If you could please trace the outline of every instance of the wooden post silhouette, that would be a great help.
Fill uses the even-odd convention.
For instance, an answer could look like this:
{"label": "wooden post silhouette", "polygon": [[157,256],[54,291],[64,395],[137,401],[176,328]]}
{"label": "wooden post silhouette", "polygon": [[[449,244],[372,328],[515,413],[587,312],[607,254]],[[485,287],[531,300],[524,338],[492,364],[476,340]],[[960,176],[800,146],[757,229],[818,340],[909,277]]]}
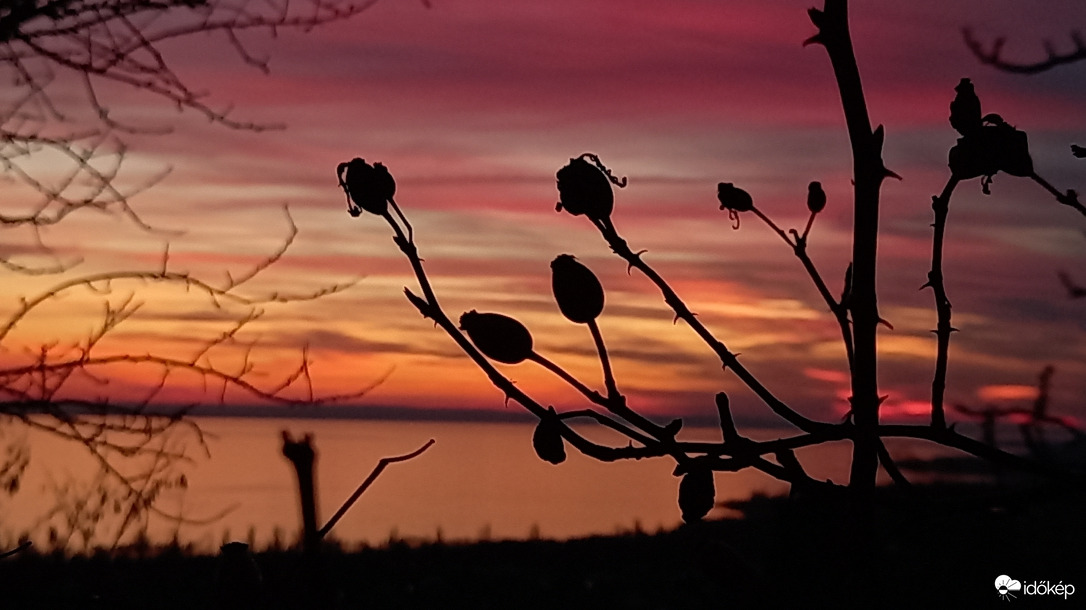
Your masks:
{"label": "wooden post silhouette", "polygon": [[308,555],[315,554],[319,548],[320,540],[317,524],[317,510],[315,492],[315,471],[316,451],[312,444],[313,435],[308,433],[303,436],[301,440],[295,441],[285,429],[282,433],[283,442],[282,453],[292,464],[297,475],[298,489],[301,506],[303,541],[303,550]]}

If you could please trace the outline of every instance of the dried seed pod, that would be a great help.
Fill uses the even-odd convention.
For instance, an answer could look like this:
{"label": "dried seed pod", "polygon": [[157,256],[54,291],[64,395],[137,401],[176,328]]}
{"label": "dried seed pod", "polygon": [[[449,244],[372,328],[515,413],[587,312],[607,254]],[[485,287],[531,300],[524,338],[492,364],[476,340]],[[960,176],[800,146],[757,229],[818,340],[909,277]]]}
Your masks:
{"label": "dried seed pod", "polygon": [[752,198],[747,192],[735,186],[731,183],[718,183],[718,199],[721,205],[720,210],[727,209],[729,217],[733,222],[733,229],[739,229],[739,213],[752,210],[754,206]]}
{"label": "dried seed pod", "polygon": [[592,321],[601,314],[604,304],[604,292],[601,284],[593,272],[571,255],[561,254],[551,262],[552,276],[552,290],[561,313],[572,322],[585,324]]}
{"label": "dried seed pod", "polygon": [[979,133],[976,137],[970,138],[963,137],[958,139],[958,143],[949,151],[948,160],[948,165],[953,175],[960,180],[965,180],[981,176],[990,176],[998,172],[998,167],[990,149],[984,145],[984,137]]}
{"label": "dried seed pod", "polygon": [[684,522],[691,523],[701,520],[715,506],[715,487],[712,469],[702,466],[694,466],[684,475],[680,483],[678,501]]}
{"label": "dried seed pod", "polygon": [[1027,177],[1033,175],[1033,164],[1028,148],[1028,141],[1027,134],[1002,121],[997,115],[989,115],[996,118],[991,126],[985,126],[984,130],[991,133],[995,162],[999,169],[1012,176]]}
{"label": "dried seed pod", "polygon": [[965,137],[974,134],[981,128],[981,103],[975,92],[974,87],[969,78],[962,78],[955,88],[956,95],[950,106],[950,122],[953,128]]}
{"label": "dried seed pod", "polygon": [[736,187],[731,183],[718,183],[718,199],[721,205],[720,209],[726,209],[738,212],[743,212],[752,210],[754,206],[752,198],[749,193],[740,188]]}
{"label": "dried seed pod", "polygon": [[561,425],[553,407],[549,407],[549,414],[541,418],[534,431],[532,441],[533,447],[538,457],[547,462],[557,465],[563,462],[566,458],[563,439],[561,435]]}
{"label": "dried seed pod", "polygon": [[532,354],[533,340],[527,328],[515,319],[501,314],[493,313],[481,313],[474,310],[462,314],[460,318],[460,329],[466,332],[474,345],[487,357],[499,362],[514,364],[522,362]]}
{"label": "dried seed pod", "polygon": [[988,122],[981,129],[970,136],[960,138],[949,154],[948,164],[953,174],[961,180],[982,176],[989,177],[1000,171],[1014,176],[1027,177],[1033,174],[1033,164],[1028,148],[1027,134],[1007,124],[997,115],[989,115],[984,119]]}
{"label": "dried seed pod", "polygon": [[626,183],[625,178],[617,180],[596,156],[586,152],[579,157],[570,159],[570,163],[559,170],[556,175],[560,199],[556,207],[557,212],[564,210],[575,216],[583,214],[594,220],[603,220],[609,218],[613,210],[614,200],[613,184],[623,188]]}
{"label": "dried seed pod", "polygon": [[388,201],[393,198],[396,188],[395,181],[385,166],[380,163],[368,164],[361,158],[354,158],[349,162],[340,164],[337,169],[337,174],[340,184],[348,198],[348,210],[351,215],[357,217],[363,210],[378,215],[387,213]]}
{"label": "dried seed pod", "polygon": [[825,207],[827,198],[820,182],[816,181],[811,181],[808,186],[807,207],[812,214],[819,214]]}

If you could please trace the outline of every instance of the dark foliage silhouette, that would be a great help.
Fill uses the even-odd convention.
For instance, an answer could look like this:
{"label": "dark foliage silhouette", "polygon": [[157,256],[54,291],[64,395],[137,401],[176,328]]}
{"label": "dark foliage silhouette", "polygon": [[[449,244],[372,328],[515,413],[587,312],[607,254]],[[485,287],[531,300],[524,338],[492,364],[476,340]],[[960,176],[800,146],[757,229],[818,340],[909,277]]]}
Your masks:
{"label": "dark foliage silhouette", "polygon": [[[754,468],[792,484],[794,492],[831,491],[837,484],[812,480],[793,451],[830,441],[849,440],[853,446],[849,484],[855,498],[869,498],[880,465],[897,484],[908,485],[882,440],[891,437],[922,439],[1003,464],[1080,482],[1083,475],[1040,464],[965,436],[948,424],[943,405],[949,340],[953,331],[950,304],[942,276],[943,240],[951,195],[960,182],[980,178],[983,191],[988,194],[997,173],[1032,179],[1060,203],[1086,214],[1074,190],[1060,191],[1036,173],[1025,134],[994,113],[983,114],[981,100],[968,77],[959,82],[950,105],[950,125],[961,136],[949,152],[950,178],[940,194],[932,198],[935,215],[931,270],[926,285],[935,294],[937,349],[929,425],[886,424],[880,421],[881,394],[878,389],[876,331],[879,326],[893,327],[879,315],[875,288],[881,182],[898,176],[881,160],[885,129],[871,124],[848,29],[847,4],[841,0],[826,0],[824,8],[808,11],[817,32],[804,43],[826,49],[836,78],[852,150],[854,224],[851,256],[840,297],[834,295],[806,251],[814,219],[827,206],[820,183],[811,182],[806,196],[810,217],[805,230],[783,229],[757,207],[754,196],[732,182],[719,182],[717,196],[721,209],[727,210],[736,229],[742,214],[754,214],[792,249],[838,323],[846,350],[851,382],[851,410],[844,422],[815,421],[787,405],[759,380],[717,336],[700,321],[665,279],[620,234],[612,217],[621,213],[613,187],[626,187],[626,178],[618,179],[596,154],[586,153],[571,159],[556,175],[560,199],[556,210],[589,219],[612,251],[654,284],[677,319],[686,323],[718,358],[724,370],[736,376],[773,412],[800,432],[771,441],[753,441],[736,430],[726,393],[717,396],[722,442],[688,442],[675,439],[681,420],[658,425],[629,406],[613,380],[602,338],[594,325],[604,298],[591,271],[568,267],[574,260],[563,254],[552,265],[556,299],[563,314],[573,322],[591,324],[604,373],[606,393],[602,395],[532,350],[531,335],[523,325],[504,314],[468,312],[461,317],[459,329],[445,314],[429,281],[412,235],[391,216],[381,201],[392,202],[391,177],[384,178],[385,167],[356,160],[340,166],[340,178],[352,217],[366,211],[382,216],[394,231],[393,240],[411,264],[422,294],[404,289],[410,304],[444,330],[501,392],[540,419],[532,442],[542,460],[561,463],[556,436],[587,456],[603,461],[668,456],[676,462],[680,507],[685,521],[699,521],[713,505],[712,472]],[[489,361],[511,364],[532,360],[553,372],[597,407],[560,412],[528,394]],[[589,440],[567,423],[575,419],[588,419],[627,436],[627,446],[606,446]],[[363,176],[381,176],[381,182],[343,181],[342,169],[353,164]]]}

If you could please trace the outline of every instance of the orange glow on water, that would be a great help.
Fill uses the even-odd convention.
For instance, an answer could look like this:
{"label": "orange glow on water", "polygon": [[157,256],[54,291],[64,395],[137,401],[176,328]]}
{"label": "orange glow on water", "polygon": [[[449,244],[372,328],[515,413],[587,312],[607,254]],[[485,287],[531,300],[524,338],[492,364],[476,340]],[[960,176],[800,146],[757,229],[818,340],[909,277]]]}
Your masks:
{"label": "orange glow on water", "polygon": [[[245,540],[251,531],[257,546],[268,545],[276,534],[286,545],[296,541],[301,522],[293,470],[280,452],[280,430],[314,434],[317,459],[318,520],[322,525],[363,480],[380,458],[407,453],[434,437],[436,444],[415,460],[391,465],[331,532],[344,543],[380,545],[391,539],[429,540],[522,539],[537,535],[557,539],[673,527],[681,523],[676,502],[678,479],[672,475],[673,464],[664,459],[601,463],[571,452],[566,462],[556,466],[541,461],[531,449],[531,425],[409,422],[209,418],[198,422],[211,435],[209,460],[195,450],[188,452],[196,463],[184,468],[189,488],[165,493],[158,508],[196,520],[229,511],[209,525],[180,525],[152,515],[147,532],[152,542],[166,543],[175,536],[204,550],[213,550],[225,540]],[[21,493],[6,503],[0,541],[10,541],[25,533],[46,549],[46,526],[33,526],[58,498],[50,490],[56,485],[89,480],[95,469],[80,447],[34,433],[30,439],[35,458]],[[753,493],[783,493],[786,485],[753,470],[716,474],[717,503],[745,499]],[[847,472],[848,444],[801,450],[800,455],[813,477],[842,478]],[[899,456],[931,456],[931,445],[888,443]],[[682,433],[689,440],[715,440],[719,430],[694,428]],[[710,517],[732,516],[727,509],[717,508]],[[112,543],[108,536],[100,534],[99,545]],[[100,532],[110,532],[108,518]]]}

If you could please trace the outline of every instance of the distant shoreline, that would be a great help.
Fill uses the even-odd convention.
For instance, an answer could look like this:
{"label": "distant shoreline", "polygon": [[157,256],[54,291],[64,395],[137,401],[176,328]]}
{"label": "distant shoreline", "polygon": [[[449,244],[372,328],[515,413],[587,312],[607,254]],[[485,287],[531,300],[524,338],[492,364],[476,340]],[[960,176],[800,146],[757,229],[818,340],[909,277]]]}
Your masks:
{"label": "distant shoreline", "polygon": [[[148,405],[139,412],[143,414],[169,416],[183,411],[186,417],[215,418],[240,418],[326,420],[352,420],[487,423],[509,423],[534,424],[537,420],[529,412],[511,407],[502,411],[480,408],[433,408],[417,407],[341,405],[291,406],[277,405],[202,405],[192,406],[170,405]],[[718,423],[712,416],[682,416],[685,425],[692,428],[717,427]],[[72,414],[100,414],[101,409],[78,406],[64,406],[65,410]],[[126,405],[117,405],[121,408],[130,407]]]}

